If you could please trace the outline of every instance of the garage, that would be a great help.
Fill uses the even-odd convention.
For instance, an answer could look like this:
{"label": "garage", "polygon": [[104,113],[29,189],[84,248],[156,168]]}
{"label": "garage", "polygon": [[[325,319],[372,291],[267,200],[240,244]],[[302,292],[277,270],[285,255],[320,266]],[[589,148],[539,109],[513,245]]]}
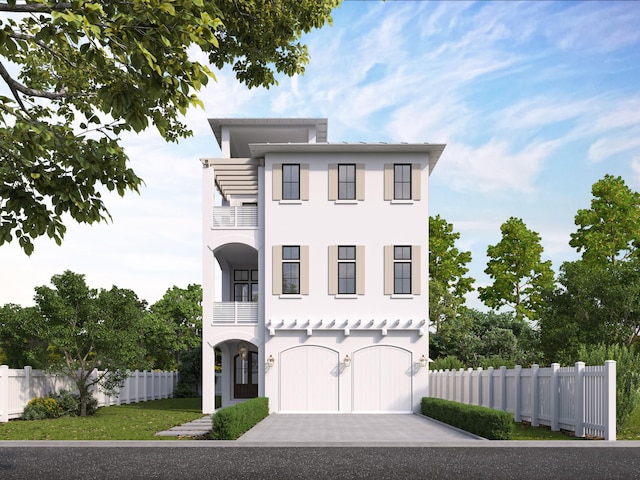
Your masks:
{"label": "garage", "polygon": [[280,352],[280,399],[279,412],[306,412],[310,413],[331,412],[339,412],[339,353],[329,348],[317,346],[299,346]]}
{"label": "garage", "polygon": [[352,364],[353,386],[352,398],[353,402],[353,412],[383,413],[408,413],[412,411],[412,353],[400,347],[390,346],[372,346],[354,352]]}

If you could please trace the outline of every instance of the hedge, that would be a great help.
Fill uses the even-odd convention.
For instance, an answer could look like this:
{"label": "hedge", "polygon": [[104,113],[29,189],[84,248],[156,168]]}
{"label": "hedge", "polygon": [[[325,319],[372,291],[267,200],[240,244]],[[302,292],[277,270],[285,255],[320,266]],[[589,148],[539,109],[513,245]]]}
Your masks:
{"label": "hedge", "polygon": [[212,438],[215,440],[235,440],[262,420],[269,415],[268,397],[258,397],[235,405],[224,408],[216,412],[212,419]]}
{"label": "hedge", "polygon": [[485,407],[469,405],[447,400],[424,397],[421,402],[421,410],[422,414],[482,437],[493,440],[510,440],[514,430],[512,413],[496,410]]}

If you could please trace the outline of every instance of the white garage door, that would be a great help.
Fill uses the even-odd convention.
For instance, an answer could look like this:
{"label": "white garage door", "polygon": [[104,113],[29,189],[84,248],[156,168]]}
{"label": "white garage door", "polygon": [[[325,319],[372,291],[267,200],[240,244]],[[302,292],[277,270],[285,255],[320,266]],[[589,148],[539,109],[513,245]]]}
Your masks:
{"label": "white garage door", "polygon": [[280,412],[337,412],[339,408],[338,388],[339,372],[339,357],[337,352],[328,348],[313,346],[298,346],[280,353]]}
{"label": "white garage door", "polygon": [[412,412],[412,378],[411,374],[412,362],[411,353],[398,347],[388,346],[373,346],[354,352],[352,364],[353,386],[353,412]]}

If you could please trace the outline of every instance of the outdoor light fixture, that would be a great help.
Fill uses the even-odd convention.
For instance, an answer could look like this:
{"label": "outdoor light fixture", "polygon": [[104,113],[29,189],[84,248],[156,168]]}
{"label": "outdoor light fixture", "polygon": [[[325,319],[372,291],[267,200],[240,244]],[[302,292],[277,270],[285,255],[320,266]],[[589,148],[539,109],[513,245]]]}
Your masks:
{"label": "outdoor light fixture", "polygon": [[344,356],[343,363],[345,367],[349,367],[351,363],[351,359],[348,354]]}
{"label": "outdoor light fixture", "polygon": [[271,368],[273,367],[275,363],[275,357],[274,359],[273,355],[269,355],[268,359],[267,357],[267,362],[266,362],[269,368]]}
{"label": "outdoor light fixture", "polygon": [[238,346],[238,353],[243,360],[246,359],[249,349],[247,344],[245,342],[241,342]]}
{"label": "outdoor light fixture", "polygon": [[420,357],[419,361],[420,365],[422,368],[426,368],[428,364],[428,360],[425,356],[424,354]]}

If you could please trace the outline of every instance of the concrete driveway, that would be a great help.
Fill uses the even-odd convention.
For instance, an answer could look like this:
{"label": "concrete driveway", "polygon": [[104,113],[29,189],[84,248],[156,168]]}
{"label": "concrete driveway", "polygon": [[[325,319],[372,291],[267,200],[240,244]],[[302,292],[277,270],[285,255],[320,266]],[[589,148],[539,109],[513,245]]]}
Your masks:
{"label": "concrete driveway", "polygon": [[483,439],[420,415],[412,414],[279,414],[272,414],[242,436],[236,442],[241,443],[280,445],[304,444],[325,445],[358,445],[362,446],[401,445],[414,446],[437,443],[466,442],[477,442]]}

